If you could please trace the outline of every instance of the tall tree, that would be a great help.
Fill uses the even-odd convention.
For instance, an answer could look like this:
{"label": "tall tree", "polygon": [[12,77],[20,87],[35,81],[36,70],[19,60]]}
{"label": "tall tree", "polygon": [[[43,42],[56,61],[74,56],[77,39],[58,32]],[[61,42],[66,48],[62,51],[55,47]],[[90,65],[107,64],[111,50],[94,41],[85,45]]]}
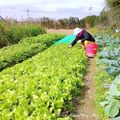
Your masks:
{"label": "tall tree", "polygon": [[87,28],[92,27],[94,27],[96,24],[97,23],[96,20],[98,17],[98,16],[93,15],[91,16],[87,16],[85,19],[85,24]]}
{"label": "tall tree", "polygon": [[109,14],[109,18],[111,27],[114,28],[120,28],[120,0],[106,0],[106,1],[108,8],[109,12],[110,10]]}

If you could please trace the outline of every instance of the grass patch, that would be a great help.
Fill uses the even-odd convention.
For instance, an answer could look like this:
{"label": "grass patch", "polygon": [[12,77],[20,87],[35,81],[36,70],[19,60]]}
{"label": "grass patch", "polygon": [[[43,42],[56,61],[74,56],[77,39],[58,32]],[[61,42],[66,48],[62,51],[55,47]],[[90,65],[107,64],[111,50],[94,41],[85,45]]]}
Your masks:
{"label": "grass patch", "polygon": [[[106,74],[108,73],[104,71],[104,66],[100,65],[97,64],[95,68],[95,76],[94,80],[95,78],[96,90],[96,94],[95,103],[95,107],[100,118],[100,120],[108,120],[108,117],[105,112],[104,109],[100,104],[101,101],[104,100],[105,96],[107,96],[109,91],[109,85],[111,84],[112,78],[110,78],[108,74]],[[96,60],[97,62],[97,59]]]}

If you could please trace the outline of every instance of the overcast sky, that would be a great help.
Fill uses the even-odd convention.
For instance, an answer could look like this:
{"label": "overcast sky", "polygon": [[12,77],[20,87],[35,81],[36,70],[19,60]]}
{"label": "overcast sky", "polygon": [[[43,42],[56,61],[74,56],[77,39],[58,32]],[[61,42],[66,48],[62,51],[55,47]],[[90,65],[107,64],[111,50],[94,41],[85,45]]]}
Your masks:
{"label": "overcast sky", "polygon": [[[44,16],[57,19],[60,18],[67,18],[71,16],[73,17],[77,17],[82,18],[89,15],[99,15],[100,11],[104,8],[105,4],[104,0],[0,0],[0,15],[3,17],[11,17],[17,19],[22,19],[27,18],[27,12],[25,11],[29,10],[29,16],[35,18],[39,18]],[[90,9],[91,7],[91,11]]]}

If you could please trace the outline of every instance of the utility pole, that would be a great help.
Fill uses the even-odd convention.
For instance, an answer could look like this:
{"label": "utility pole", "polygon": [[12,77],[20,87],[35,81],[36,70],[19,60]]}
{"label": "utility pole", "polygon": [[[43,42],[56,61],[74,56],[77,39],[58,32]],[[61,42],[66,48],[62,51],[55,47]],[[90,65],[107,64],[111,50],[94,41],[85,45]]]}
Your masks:
{"label": "utility pole", "polygon": [[28,20],[29,19],[29,15],[30,11],[29,9],[26,10],[27,16]]}
{"label": "utility pole", "polygon": [[92,11],[93,7],[91,6],[89,7],[90,15],[92,15]]}

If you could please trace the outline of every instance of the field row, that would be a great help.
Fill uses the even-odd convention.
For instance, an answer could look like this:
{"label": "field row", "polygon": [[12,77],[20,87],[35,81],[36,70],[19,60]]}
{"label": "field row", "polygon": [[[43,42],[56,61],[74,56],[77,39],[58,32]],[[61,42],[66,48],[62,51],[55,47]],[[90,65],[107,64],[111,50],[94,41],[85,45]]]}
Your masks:
{"label": "field row", "polygon": [[80,91],[84,84],[82,80],[86,70],[86,63],[87,59],[83,53],[83,51],[78,47],[77,46],[72,49],[68,49],[66,45],[53,45],[53,46],[41,53],[40,53],[32,58],[27,60],[22,63],[18,64],[13,67],[3,70],[0,74],[0,115],[2,120],[11,120],[9,119],[16,120],[16,119],[23,120],[23,119],[30,120],[57,120],[55,119],[62,120],[69,120],[72,118],[66,117],[61,118],[62,111],[66,110],[66,106],[75,94]]}
{"label": "field row", "polygon": [[27,59],[28,58],[29,58],[38,53],[44,50],[53,44],[53,42],[58,40],[64,37],[64,35],[62,34],[43,34],[45,35],[40,35],[36,37],[30,37],[22,39],[18,44],[13,45],[5,47],[2,49],[0,49],[0,70],[2,70],[7,67],[9,67]]}

